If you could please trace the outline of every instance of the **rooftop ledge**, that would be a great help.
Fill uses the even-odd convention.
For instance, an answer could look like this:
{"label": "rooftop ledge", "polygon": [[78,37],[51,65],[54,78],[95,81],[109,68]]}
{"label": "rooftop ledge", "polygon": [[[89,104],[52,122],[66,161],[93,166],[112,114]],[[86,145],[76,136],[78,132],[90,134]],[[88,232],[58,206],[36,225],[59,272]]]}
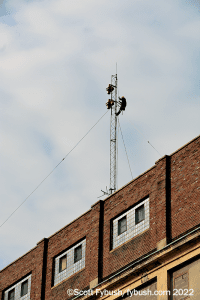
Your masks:
{"label": "rooftop ledge", "polygon": [[[137,260],[130,264],[122,270],[113,275],[99,284],[93,288],[93,290],[97,289],[102,290],[106,289],[107,290],[111,290],[114,285],[116,290],[118,285],[122,291],[122,283],[126,288],[126,282],[128,282],[131,276],[135,273],[136,275],[145,273],[151,270],[155,271],[158,269],[163,267],[164,263],[167,264],[167,261],[174,259],[174,254],[178,252],[178,255],[181,256],[184,251],[191,251],[191,246],[197,244],[196,248],[200,248],[200,226],[179,238],[168,244],[160,250],[157,250],[152,253],[145,256]],[[73,298],[72,300],[79,299],[77,298],[86,299],[92,297],[91,294],[87,296],[78,296]]]}

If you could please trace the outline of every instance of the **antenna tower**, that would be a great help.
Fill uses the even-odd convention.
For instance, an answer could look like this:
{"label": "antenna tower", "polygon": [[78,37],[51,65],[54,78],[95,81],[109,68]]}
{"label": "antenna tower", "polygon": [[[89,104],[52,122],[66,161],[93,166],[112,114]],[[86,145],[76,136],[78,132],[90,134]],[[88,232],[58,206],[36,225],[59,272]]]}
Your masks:
{"label": "antenna tower", "polygon": [[116,191],[117,187],[117,124],[118,118],[116,114],[117,114],[117,74],[111,76],[111,84],[113,88],[113,91],[111,91],[111,98],[110,100],[114,102],[112,106],[111,107],[110,128],[110,185],[109,194],[111,194]]}
{"label": "antenna tower", "polygon": [[[117,129],[118,117],[121,112],[121,111],[125,110],[126,104],[126,99],[122,96],[118,101],[117,90],[117,85],[118,81],[117,74],[111,76],[111,82],[106,89],[107,92],[110,96],[106,104],[107,108],[111,110],[110,125],[110,187],[108,192],[103,192],[105,196],[105,194],[109,195],[116,191],[117,187]],[[119,111],[118,109],[119,106]]]}

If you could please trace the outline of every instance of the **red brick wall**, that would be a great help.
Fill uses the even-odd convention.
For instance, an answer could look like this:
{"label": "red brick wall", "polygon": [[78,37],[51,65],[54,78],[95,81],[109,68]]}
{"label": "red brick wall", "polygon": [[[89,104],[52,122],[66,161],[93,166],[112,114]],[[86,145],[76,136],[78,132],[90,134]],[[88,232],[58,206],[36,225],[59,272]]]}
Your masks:
{"label": "red brick wall", "polygon": [[[32,273],[31,286],[31,299],[44,299],[44,291],[45,293],[45,299],[67,299],[67,289],[74,288],[82,290],[89,287],[90,282],[100,277],[104,279],[110,276],[139,258],[156,249],[159,242],[165,239],[169,240],[174,239],[183,234],[190,229],[200,224],[200,198],[199,194],[200,188],[199,180],[200,160],[200,136],[170,156],[166,156],[157,161],[154,166],[111,196],[107,198],[104,202],[100,201],[94,204],[89,211],[53,235],[48,239],[40,241],[35,248],[0,272],[0,299],[2,299],[2,292],[31,272]],[[113,250],[110,249],[110,225],[112,220],[147,197],[149,197],[150,213],[150,227],[144,232],[140,234]],[[52,286],[53,262],[56,256],[77,243],[77,242],[86,237],[86,253],[85,268],[73,275],[56,286]],[[42,286],[42,279],[46,280],[46,284]],[[48,266],[45,268],[45,261]]]}
{"label": "red brick wall", "polygon": [[31,299],[41,299],[41,292],[42,274],[43,260],[44,240],[42,240],[42,241],[38,243],[37,247],[34,248],[29,252],[4,269],[0,272],[0,299],[2,299],[3,295],[3,291],[4,291],[27,275],[31,273],[32,274],[31,281],[31,296],[30,294]]}
{"label": "red brick wall", "polygon": [[[49,239],[48,252],[47,269],[46,292],[46,299],[68,299],[67,289],[71,288],[73,289],[75,288],[81,290],[89,287],[90,282],[98,277],[98,265],[99,231],[99,226],[100,202],[97,202],[89,211],[54,235]],[[85,268],[81,270],[77,273],[66,279],[61,283],[57,284],[56,286],[52,286],[52,274],[54,273],[52,269],[53,261],[58,254],[70,247],[85,237],[86,239],[86,249]]]}
{"label": "red brick wall", "polygon": [[[140,176],[106,200],[104,205],[105,209],[104,218],[104,239],[103,246],[104,244],[103,261],[103,277],[106,278],[145,254],[157,249],[157,243],[166,237],[166,177],[166,156],[156,163],[156,166],[152,168],[144,174]],[[125,211],[130,207],[137,204],[138,202],[147,197],[149,197],[150,213],[150,225],[149,229],[133,238],[117,248],[110,251],[110,224],[112,219],[123,213]]]}
{"label": "red brick wall", "polygon": [[200,224],[200,137],[198,137],[187,145],[175,153],[171,157],[171,209],[172,215],[171,214],[172,223],[172,237],[173,239],[182,234],[188,230]]}

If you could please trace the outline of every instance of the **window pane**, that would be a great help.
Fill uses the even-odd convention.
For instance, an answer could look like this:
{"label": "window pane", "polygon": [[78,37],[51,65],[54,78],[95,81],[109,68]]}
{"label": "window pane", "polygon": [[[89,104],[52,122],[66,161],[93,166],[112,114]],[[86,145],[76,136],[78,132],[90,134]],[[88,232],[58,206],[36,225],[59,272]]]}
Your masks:
{"label": "window pane", "polygon": [[15,294],[15,289],[11,289],[13,290],[9,291],[8,296],[8,300],[14,300]]}
{"label": "window pane", "polygon": [[66,259],[62,259],[62,270],[66,269]]}
{"label": "window pane", "polygon": [[65,254],[64,256],[60,258],[59,263],[59,272],[61,272],[67,268],[67,257]]}
{"label": "window pane", "polygon": [[74,263],[75,263],[80,260],[82,259],[82,245],[78,246],[76,249],[75,247],[74,254]]}
{"label": "window pane", "polygon": [[[179,290],[185,291],[183,290],[188,289],[189,283],[189,276],[188,271],[187,273],[180,275],[180,276],[175,278],[174,281],[174,287],[175,289],[181,291]],[[185,298],[185,296],[180,294],[181,295],[178,295],[174,296],[174,299],[177,300],[181,300]]]}
{"label": "window pane", "polygon": [[27,294],[28,292],[28,280],[26,280],[26,281],[22,283],[21,288],[21,297]]}
{"label": "window pane", "polygon": [[135,224],[137,224],[145,219],[145,214],[144,205],[141,206],[135,210]]}
{"label": "window pane", "polygon": [[118,221],[118,235],[119,235],[126,231],[127,229],[127,223],[126,216],[122,218]]}

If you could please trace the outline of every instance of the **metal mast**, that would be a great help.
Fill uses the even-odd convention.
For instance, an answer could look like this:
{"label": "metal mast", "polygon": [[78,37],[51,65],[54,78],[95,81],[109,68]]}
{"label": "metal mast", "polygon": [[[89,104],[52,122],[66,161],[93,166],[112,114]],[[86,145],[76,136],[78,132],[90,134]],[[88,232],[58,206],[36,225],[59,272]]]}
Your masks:
{"label": "metal mast", "polygon": [[111,76],[111,84],[114,89],[111,92],[111,101],[115,102],[112,104],[111,108],[110,127],[110,185],[109,194],[111,194],[116,191],[117,187],[117,118],[118,118],[116,114],[117,114],[117,74]]}
{"label": "metal mast", "polygon": [[104,195],[109,195],[116,191],[117,187],[117,129],[118,117],[121,112],[125,110],[126,106],[126,100],[124,96],[118,98],[117,93],[117,74],[111,76],[111,82],[106,89],[107,92],[110,96],[106,104],[107,108],[111,110],[110,125],[110,187],[108,192],[106,187],[106,192],[102,191]]}

